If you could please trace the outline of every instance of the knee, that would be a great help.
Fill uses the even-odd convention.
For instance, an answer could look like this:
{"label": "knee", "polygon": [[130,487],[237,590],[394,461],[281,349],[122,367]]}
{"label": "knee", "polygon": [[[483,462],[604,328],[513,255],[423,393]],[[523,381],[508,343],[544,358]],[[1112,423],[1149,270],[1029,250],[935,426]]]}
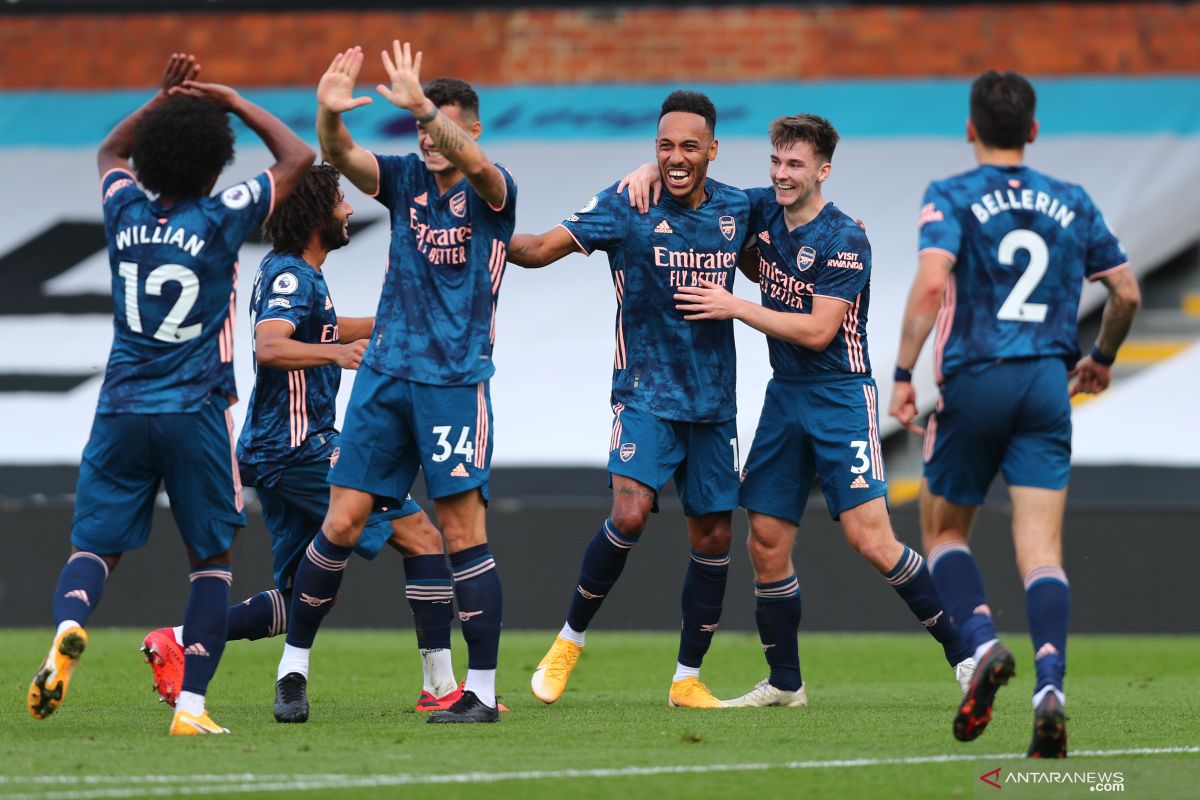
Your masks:
{"label": "knee", "polygon": [[363,529],[366,520],[358,519],[356,515],[345,509],[331,506],[322,526],[322,531],[327,539],[332,543],[342,547],[352,547],[356,545]]}
{"label": "knee", "polygon": [[895,564],[903,547],[896,539],[889,528],[883,529],[872,527],[847,532],[847,539],[852,548],[880,571],[887,571]]}
{"label": "knee", "polygon": [[732,539],[731,527],[726,521],[724,524],[718,524],[704,530],[693,533],[691,537],[691,545],[694,550],[704,553],[724,553],[729,551]]}
{"label": "knee", "polygon": [[752,532],[748,538],[747,543],[748,554],[757,573],[772,572],[790,561],[790,547],[786,542],[770,540],[757,536]]}
{"label": "knee", "polygon": [[643,534],[648,521],[650,511],[637,508],[621,507],[623,508],[614,508],[610,516],[612,523],[621,534],[629,538],[637,538]]}

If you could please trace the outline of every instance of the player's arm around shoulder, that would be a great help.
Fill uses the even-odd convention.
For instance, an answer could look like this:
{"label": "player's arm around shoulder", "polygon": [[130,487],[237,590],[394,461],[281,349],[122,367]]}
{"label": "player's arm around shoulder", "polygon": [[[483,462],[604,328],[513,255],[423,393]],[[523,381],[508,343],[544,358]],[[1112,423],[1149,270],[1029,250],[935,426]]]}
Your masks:
{"label": "player's arm around shoulder", "polygon": [[555,262],[572,253],[591,254],[594,250],[612,247],[624,238],[627,227],[627,218],[631,211],[629,207],[618,200],[615,185],[595,195],[576,212],[569,215],[557,226],[541,234],[515,234],[510,241],[507,258],[510,262],[526,268],[539,268]]}

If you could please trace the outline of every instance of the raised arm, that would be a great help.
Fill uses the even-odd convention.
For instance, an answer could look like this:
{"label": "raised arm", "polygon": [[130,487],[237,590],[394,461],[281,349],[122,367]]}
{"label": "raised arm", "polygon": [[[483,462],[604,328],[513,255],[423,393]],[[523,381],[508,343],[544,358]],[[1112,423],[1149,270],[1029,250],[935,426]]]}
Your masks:
{"label": "raised arm", "polygon": [[375,321],[375,317],[348,317],[338,316],[338,322],[339,336],[343,342],[352,342],[362,339],[369,339],[372,334]]}
{"label": "raised arm", "polygon": [[131,169],[128,159],[132,151],[134,134],[138,121],[146,111],[159,103],[168,96],[171,89],[185,81],[194,79],[200,71],[200,66],[194,55],[183,53],[173,53],[168,61],[160,82],[160,90],[146,103],[117,124],[100,145],[97,157],[99,173],[103,175],[113,169]]}
{"label": "raised arm", "polygon": [[801,314],[777,311],[737,297],[721,287],[703,280],[700,286],[679,287],[674,297],[677,310],[684,312],[686,320],[712,320],[737,319],[769,336],[816,351],[823,351],[834,338],[849,308],[847,301],[829,297],[814,297],[811,314]]}
{"label": "raised arm", "polygon": [[943,250],[927,250],[920,255],[917,274],[908,296],[901,332],[901,338],[896,364],[898,376],[909,375],[907,380],[895,379],[889,413],[912,433],[923,434],[925,430],[913,422],[918,413],[916,393],[911,381],[911,372],[930,333],[934,326],[953,264],[953,259]]}
{"label": "raised arm", "polygon": [[586,253],[571,234],[563,226],[559,225],[541,234],[513,234],[507,252],[507,260],[524,268],[538,268],[546,266],[559,260],[570,253]]}
{"label": "raised arm", "polygon": [[392,103],[411,112],[421,128],[430,135],[441,154],[463,173],[477,194],[496,210],[506,202],[507,185],[503,176],[482,150],[475,139],[480,128],[476,127],[474,134],[468,132],[446,116],[425,96],[420,83],[421,52],[412,53],[410,44],[393,40],[393,53],[382,52],[382,60],[391,85],[379,84],[376,89]]}
{"label": "raised arm", "polygon": [[315,157],[314,151],[283,122],[264,109],[246,99],[233,89],[225,85],[187,80],[171,90],[172,93],[186,94],[215,102],[240,118],[266,145],[277,160],[269,169],[274,183],[274,200],[276,205],[289,195],[301,181],[311,166]]}
{"label": "raised arm", "polygon": [[357,46],[336,55],[319,82],[317,93],[318,108],[316,126],[323,157],[365,194],[372,195],[378,193],[378,166],[372,153],[354,142],[342,119],[342,113],[372,103],[370,96],[353,97],[354,86],[364,59],[362,48]]}
{"label": "raised arm", "polygon": [[1109,293],[1103,312],[1101,327],[1091,353],[1081,359],[1070,374],[1075,380],[1070,389],[1071,396],[1081,393],[1095,394],[1104,391],[1109,385],[1111,378],[1111,368],[1120,347],[1128,333],[1141,302],[1140,288],[1135,277],[1126,268],[1101,278]]}
{"label": "raised arm", "polygon": [[280,370],[295,370],[336,364],[345,369],[357,370],[368,342],[362,338],[347,344],[316,344],[301,342],[292,338],[295,329],[290,322],[280,319],[268,319],[259,323],[254,333],[256,360],[259,366]]}

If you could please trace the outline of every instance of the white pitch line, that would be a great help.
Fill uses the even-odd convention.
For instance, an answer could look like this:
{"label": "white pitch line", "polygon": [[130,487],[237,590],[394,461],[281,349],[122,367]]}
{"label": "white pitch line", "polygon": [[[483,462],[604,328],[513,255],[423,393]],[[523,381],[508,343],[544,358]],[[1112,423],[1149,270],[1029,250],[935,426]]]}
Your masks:
{"label": "white pitch line", "polygon": [[[110,798],[159,797],[167,796],[380,788],[415,785],[468,784],[572,778],[615,778],[777,770],[793,770],[883,766],[903,766],[974,761],[1025,760],[1023,752],[1002,754],[951,754],[897,758],[874,758],[766,763],[677,765],[666,766],[524,771],[489,773],[480,772],[432,775],[405,774],[365,776],[333,774],[294,776],[240,774],[232,775],[62,776],[2,777],[1,784],[94,784],[106,782],[147,785],[65,792],[53,791],[42,793],[0,793],[1,800],[105,800]],[[1154,755],[1200,754],[1200,746],[1074,751],[1071,759],[1107,757]],[[178,784],[198,781],[211,781],[210,785],[148,785],[157,783]]]}

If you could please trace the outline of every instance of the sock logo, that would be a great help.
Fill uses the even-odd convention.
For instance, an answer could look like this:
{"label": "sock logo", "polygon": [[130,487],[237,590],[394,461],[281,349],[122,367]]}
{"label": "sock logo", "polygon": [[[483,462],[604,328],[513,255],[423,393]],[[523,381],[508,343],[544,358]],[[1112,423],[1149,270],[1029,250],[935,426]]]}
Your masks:
{"label": "sock logo", "polygon": [[90,600],[86,591],[82,589],[74,589],[64,594],[64,599],[75,599],[79,600],[89,607],[91,606]]}
{"label": "sock logo", "polygon": [[464,622],[468,622],[470,619],[483,613],[483,610],[476,611],[472,611],[468,612],[464,611],[460,611],[459,614],[460,621]]}
{"label": "sock logo", "polygon": [[593,593],[586,590],[581,586],[577,586],[577,591],[584,599],[593,600],[602,599],[606,595]]}
{"label": "sock logo", "polygon": [[1052,643],[1047,642],[1040,647],[1035,656],[1035,660],[1039,660],[1044,657],[1053,655],[1057,655],[1059,651],[1057,649]]}
{"label": "sock logo", "polygon": [[943,615],[944,611],[940,610],[937,614],[930,618],[922,621],[922,625],[927,628],[930,628],[937,624],[940,619]]}
{"label": "sock logo", "polygon": [[763,643],[765,644],[761,644],[762,651],[765,653],[770,649],[775,647],[777,645],[774,643],[767,644]]}
{"label": "sock logo", "polygon": [[301,592],[298,599],[312,607],[317,608],[332,601],[333,597],[327,598],[320,598],[314,597],[305,593]]}
{"label": "sock logo", "polygon": [[184,652],[186,656],[210,657],[210,654],[201,642],[195,642],[187,647]]}
{"label": "sock logo", "polygon": [[698,627],[702,632],[715,633],[719,626],[719,623],[713,623],[711,624],[702,624]]}

